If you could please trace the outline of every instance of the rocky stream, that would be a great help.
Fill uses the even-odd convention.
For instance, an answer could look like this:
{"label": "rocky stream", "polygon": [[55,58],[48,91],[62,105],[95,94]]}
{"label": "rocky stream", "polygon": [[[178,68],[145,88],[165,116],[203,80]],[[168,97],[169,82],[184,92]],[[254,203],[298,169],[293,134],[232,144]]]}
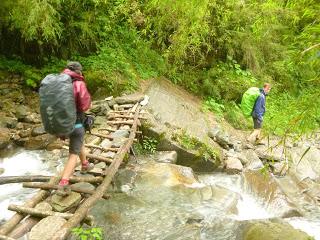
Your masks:
{"label": "rocky stream", "polygon": [[[152,239],[174,240],[178,239],[253,240],[271,240],[282,239],[295,240],[320,239],[320,142],[317,134],[299,141],[287,140],[284,144],[278,137],[272,137],[262,145],[252,146],[245,143],[245,137],[248,133],[234,129],[226,123],[219,121],[211,114],[200,112],[200,101],[183,90],[163,79],[152,80],[138,93],[123,97],[102,99],[94,102],[91,110],[96,116],[96,126],[103,126],[110,107],[118,103],[127,104],[146,95],[150,98],[145,108],[147,120],[142,122],[142,137],[146,144],[151,138],[156,141],[156,152],[147,154],[139,151],[139,147],[134,148],[135,155],[130,155],[125,166],[121,168],[108,192],[112,197],[108,200],[101,200],[89,211],[95,217],[96,225],[103,228],[105,239],[115,240]],[[25,175],[52,175],[61,169],[68,154],[63,142],[45,133],[42,127],[38,110],[37,93],[22,88],[18,76],[7,76],[0,85],[0,176]],[[34,190],[22,189],[21,184],[0,185],[0,220],[8,219],[13,213],[5,209],[10,203],[20,203],[34,194]]]}

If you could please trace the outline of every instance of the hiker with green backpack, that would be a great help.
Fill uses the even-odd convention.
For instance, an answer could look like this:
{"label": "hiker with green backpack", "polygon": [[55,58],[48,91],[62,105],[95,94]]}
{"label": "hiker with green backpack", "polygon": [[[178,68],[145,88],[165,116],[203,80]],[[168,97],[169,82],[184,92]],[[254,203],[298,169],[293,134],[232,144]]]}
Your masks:
{"label": "hiker with green backpack", "polygon": [[40,112],[45,131],[62,139],[69,138],[69,157],[62,173],[62,177],[59,183],[57,193],[58,195],[65,196],[71,193],[69,182],[69,178],[73,173],[76,166],[78,157],[80,158],[82,171],[87,171],[93,168],[93,164],[90,164],[87,159],[84,144],[84,139],[85,131],[84,127],[85,119],[85,112],[91,107],[91,97],[86,86],[84,77],[82,74],[82,65],[78,62],[69,62],[65,70],[60,74],[48,74],[41,82],[39,91],[40,99]]}
{"label": "hiker with green backpack", "polygon": [[241,104],[241,108],[245,116],[249,117],[250,116],[252,117],[253,121],[254,129],[247,139],[247,141],[251,143],[255,143],[261,139],[261,130],[263,121],[263,117],[265,113],[266,109],[265,105],[266,103],[266,97],[270,91],[271,90],[271,86],[269,83],[265,83],[263,87],[263,88],[260,89],[255,87],[250,88],[244,93]]}

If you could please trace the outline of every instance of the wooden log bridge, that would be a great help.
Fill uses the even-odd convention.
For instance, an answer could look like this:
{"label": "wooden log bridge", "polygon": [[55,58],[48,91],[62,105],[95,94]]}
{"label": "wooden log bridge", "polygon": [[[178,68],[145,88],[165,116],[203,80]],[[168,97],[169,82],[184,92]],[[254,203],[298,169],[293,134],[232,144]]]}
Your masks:
{"label": "wooden log bridge", "polygon": [[[135,139],[140,123],[139,119],[145,119],[141,115],[141,106],[137,101],[132,107],[122,111],[113,111],[113,116],[105,118],[105,125],[95,131],[90,137],[95,139],[85,143],[88,159],[95,164],[95,168],[85,176],[74,176],[70,178],[72,194],[80,194],[80,200],[78,205],[65,212],[54,207],[53,203],[53,199],[62,198],[68,198],[68,196],[64,197],[56,196],[55,191],[61,176],[61,172],[55,176],[20,176],[0,177],[0,184],[17,183],[23,183],[23,187],[28,188],[35,188],[40,190],[32,198],[20,206],[12,204],[8,206],[9,210],[16,212],[15,215],[0,226],[0,239],[8,240],[13,240],[21,237],[31,231],[33,227],[40,223],[41,219],[54,216],[59,218],[63,218],[66,222],[49,238],[59,240],[68,238],[73,228],[83,223],[92,224],[93,217],[87,215],[90,208],[100,199],[109,199],[109,195],[105,193],[118,169],[129,151]],[[122,133],[125,128],[129,135],[124,136],[121,141],[116,144],[112,144],[116,139],[113,134],[117,134],[118,129]],[[41,204],[51,207],[49,209],[40,209]],[[105,146],[104,140],[112,142],[110,146]],[[107,134],[97,133],[102,130],[108,132]],[[109,122],[110,117],[113,120]],[[118,147],[111,147],[114,145]]]}

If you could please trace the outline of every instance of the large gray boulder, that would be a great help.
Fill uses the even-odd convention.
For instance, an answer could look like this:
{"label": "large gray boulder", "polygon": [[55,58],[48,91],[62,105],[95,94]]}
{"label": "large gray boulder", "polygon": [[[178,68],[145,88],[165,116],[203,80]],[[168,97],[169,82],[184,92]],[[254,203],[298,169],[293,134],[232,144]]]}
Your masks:
{"label": "large gray boulder", "polygon": [[243,240],[311,240],[314,239],[304,232],[301,231],[293,228],[292,226],[286,223],[279,223],[267,221],[262,222],[261,220],[261,222],[257,222],[249,224],[248,225],[245,230],[243,236]]}
{"label": "large gray boulder", "polygon": [[245,189],[256,198],[262,201],[267,211],[274,214],[277,217],[288,217],[303,216],[303,211],[297,205],[293,203],[279,185],[273,176],[268,172],[263,173],[259,170],[248,170],[243,173],[244,179]]}
{"label": "large gray boulder", "polygon": [[167,163],[171,163],[173,164],[177,162],[177,152],[175,151],[159,151],[156,153],[155,160],[158,162]]}
{"label": "large gray boulder", "polygon": [[56,232],[60,230],[61,228],[67,221],[63,218],[55,216],[50,216],[43,219],[33,227],[28,235],[28,239],[31,240],[51,240]]}

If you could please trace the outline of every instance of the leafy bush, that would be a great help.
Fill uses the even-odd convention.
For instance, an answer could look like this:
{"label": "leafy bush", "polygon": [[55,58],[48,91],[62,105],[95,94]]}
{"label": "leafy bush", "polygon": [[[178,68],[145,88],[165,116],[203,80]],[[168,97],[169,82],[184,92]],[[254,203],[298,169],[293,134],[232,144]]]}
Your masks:
{"label": "leafy bush", "polygon": [[158,141],[155,139],[147,137],[144,137],[142,141],[142,149],[146,152],[151,153],[155,153],[157,147]]}
{"label": "leafy bush", "polygon": [[203,102],[202,107],[202,111],[206,112],[209,111],[213,112],[217,115],[216,116],[222,117],[224,113],[225,108],[223,104],[220,104],[215,101],[215,99],[209,97]]}
{"label": "leafy bush", "polygon": [[103,236],[103,232],[102,228],[98,227],[91,228],[87,229],[81,227],[77,227],[72,229],[72,234],[78,238],[78,239],[83,240],[100,240],[104,239]]}
{"label": "leafy bush", "polygon": [[226,104],[225,105],[225,110],[224,117],[234,128],[239,129],[248,129],[252,128],[251,118],[246,118],[243,114],[241,108],[234,102],[230,102]]}

